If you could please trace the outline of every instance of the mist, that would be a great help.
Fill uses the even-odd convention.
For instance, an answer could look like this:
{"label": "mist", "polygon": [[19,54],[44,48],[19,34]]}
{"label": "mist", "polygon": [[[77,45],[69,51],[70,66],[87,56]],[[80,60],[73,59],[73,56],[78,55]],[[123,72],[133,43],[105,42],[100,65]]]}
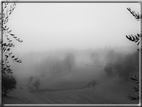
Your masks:
{"label": "mist", "polygon": [[[126,37],[129,33],[136,34],[140,31],[140,23],[136,22],[131,16],[131,14],[127,11],[127,7],[133,7],[134,11],[140,10],[140,5],[137,3],[17,3],[15,9],[11,15],[7,24],[15,35],[23,41],[21,44],[13,40],[15,47],[11,50],[13,54],[20,59],[23,63],[17,63],[9,59],[14,78],[17,80],[16,89],[12,91],[6,99],[5,102],[31,103],[50,104],[90,104],[107,103],[118,104],[125,103],[125,104],[138,103],[129,101],[126,96],[133,92],[133,81],[129,78],[134,74],[138,74],[139,68],[139,57],[135,43],[130,42]],[[18,100],[14,102],[15,97]]]}
{"label": "mist", "polygon": [[[111,71],[113,72],[111,76],[108,76],[104,69],[107,64],[111,60],[113,64],[118,62],[118,57],[122,58],[122,59],[126,57],[126,56],[135,52],[135,47],[130,46],[128,47],[110,47],[94,49],[81,49],[83,50],[77,49],[59,49],[52,51],[49,50],[40,52],[32,52],[26,53],[20,56],[20,59],[22,60],[22,64],[11,62],[13,73],[17,80],[19,86],[26,87],[28,86],[28,82],[30,77],[36,78],[40,79],[41,84],[40,82],[39,90],[50,89],[56,89],[56,90],[60,89],[81,88],[86,87],[86,86],[90,81],[94,80],[98,82],[100,84],[111,78],[115,78],[119,77],[119,73],[115,70]],[[73,58],[68,58],[67,54],[72,53]],[[109,57],[109,52],[111,52],[113,56]],[[92,56],[93,54],[99,56]],[[69,66],[71,67],[69,70]]]}

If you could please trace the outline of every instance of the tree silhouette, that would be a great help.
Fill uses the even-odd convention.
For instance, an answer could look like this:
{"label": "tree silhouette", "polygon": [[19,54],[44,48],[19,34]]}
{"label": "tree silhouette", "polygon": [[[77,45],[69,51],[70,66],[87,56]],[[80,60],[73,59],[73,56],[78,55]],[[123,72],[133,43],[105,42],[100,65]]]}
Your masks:
{"label": "tree silhouette", "polygon": [[4,96],[8,96],[6,95],[10,92],[9,91],[16,88],[16,83],[17,83],[15,78],[11,75],[5,74],[3,74],[2,78],[2,82],[3,80],[4,82],[2,85],[2,95]]}
{"label": "tree silhouette", "polygon": [[33,80],[33,76],[30,76],[28,80],[28,83],[31,84]]}
{"label": "tree silhouette", "polygon": [[65,64],[70,71],[71,69],[74,65],[75,61],[75,57],[73,53],[67,53],[65,58],[64,61]]}
{"label": "tree silhouette", "polygon": [[104,68],[104,71],[108,74],[106,75],[110,75],[108,76],[112,75],[112,70],[113,68],[111,63],[107,63]]}
{"label": "tree silhouette", "polygon": [[[2,37],[0,40],[1,48],[1,53],[2,57],[1,62],[2,80],[2,87],[7,87],[7,88],[11,89],[15,88],[16,83],[14,79],[14,77],[12,77],[12,72],[13,74],[9,60],[11,59],[16,62],[20,63],[22,62],[19,58],[15,56],[11,50],[15,47],[14,42],[13,44],[13,40],[15,40],[21,43],[24,42],[14,34],[13,34],[11,29],[7,26],[7,24],[9,20],[9,18],[11,14],[14,10],[16,6],[16,1],[12,2],[14,3],[10,3],[7,1],[2,1],[2,13],[0,13],[1,17],[0,20],[1,18],[1,24],[0,22],[1,27]],[[4,77],[4,75],[9,75],[10,73],[12,80],[13,84],[12,82],[13,85],[14,83],[13,88],[12,88],[5,86],[5,84],[10,85],[11,83],[11,79],[8,77]],[[2,88],[2,92],[4,93],[3,91],[5,91],[4,88]],[[6,91],[5,96],[7,93]]]}
{"label": "tree silhouette", "polygon": [[40,85],[40,81],[37,77],[35,81],[33,84],[33,85],[36,89],[37,90],[38,90]]}
{"label": "tree silhouette", "polygon": [[[138,96],[139,90],[139,83],[140,85],[139,80],[139,75],[131,75],[133,76],[129,78],[134,81],[136,83],[134,87],[133,88],[135,91],[135,93],[128,96],[129,99],[132,100],[139,100],[139,94]],[[142,30],[141,33],[138,33],[134,35],[130,34],[132,35],[126,35],[126,38],[131,41],[136,43],[139,47],[137,50],[140,52],[142,51],[141,46]],[[142,18],[142,14],[141,16],[138,12],[137,14],[136,12],[131,10],[131,8],[127,8],[127,9],[131,14],[132,15],[134,16],[137,21],[140,21]]]}

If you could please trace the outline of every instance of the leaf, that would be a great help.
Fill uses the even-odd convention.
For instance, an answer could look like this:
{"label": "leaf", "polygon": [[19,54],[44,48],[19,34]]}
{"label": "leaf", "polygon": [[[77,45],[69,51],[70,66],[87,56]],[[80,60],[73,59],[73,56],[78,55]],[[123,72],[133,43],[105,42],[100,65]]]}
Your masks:
{"label": "leaf", "polygon": [[135,79],[136,77],[137,81],[139,78],[139,76],[137,75],[133,75]]}
{"label": "leaf", "polygon": [[136,44],[139,45],[141,43],[139,42]]}
{"label": "leaf", "polygon": [[5,71],[6,69],[4,66],[2,71]]}
{"label": "leaf", "polygon": [[14,55],[10,58],[14,58],[15,56]]}
{"label": "leaf", "polygon": [[135,36],[135,37],[138,42],[139,38],[136,34]]}
{"label": "leaf", "polygon": [[131,11],[131,8],[127,8],[128,11]]}
{"label": "leaf", "polygon": [[4,56],[7,58],[10,56],[6,55]]}
{"label": "leaf", "polygon": [[[9,28],[8,28],[5,30],[9,30]],[[7,27],[6,25],[5,29],[6,28]]]}
{"label": "leaf", "polygon": [[12,30],[9,30],[11,31],[8,31],[9,34]]}
{"label": "leaf", "polygon": [[138,81],[136,78],[130,77],[130,79],[135,80],[133,81]]}
{"label": "leaf", "polygon": [[13,59],[16,60],[18,60],[18,58]]}
{"label": "leaf", "polygon": [[14,34],[9,34],[12,36],[14,36]]}
{"label": "leaf", "polygon": [[22,63],[22,61],[21,60],[17,60],[18,63]]}
{"label": "leaf", "polygon": [[137,36],[140,37],[140,34],[137,33]]}
{"label": "leaf", "polygon": [[139,100],[139,96],[137,97],[130,95],[128,97],[131,101],[134,100]]}
{"label": "leaf", "polygon": [[11,65],[7,65],[8,69],[10,66]]}
{"label": "leaf", "polygon": [[8,48],[7,51],[10,51],[10,48]]}
{"label": "leaf", "polygon": [[139,85],[136,85],[133,87],[136,93],[137,92],[139,91]]}
{"label": "leaf", "polygon": [[142,51],[142,49],[137,49],[137,51]]}
{"label": "leaf", "polygon": [[138,85],[139,83],[139,81],[135,83]]}
{"label": "leaf", "polygon": [[6,43],[3,43],[3,46],[6,46]]}

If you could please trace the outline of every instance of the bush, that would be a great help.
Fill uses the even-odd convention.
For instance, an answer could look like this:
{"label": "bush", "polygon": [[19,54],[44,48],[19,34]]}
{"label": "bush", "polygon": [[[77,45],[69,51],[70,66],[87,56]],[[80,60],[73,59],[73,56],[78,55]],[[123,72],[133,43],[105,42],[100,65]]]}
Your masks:
{"label": "bush", "polygon": [[8,91],[11,91],[16,88],[16,84],[17,84],[16,80],[12,75],[4,74],[2,76],[2,95],[4,96],[8,96],[6,95],[10,92]]}
{"label": "bush", "polygon": [[110,75],[112,74],[112,70],[113,68],[111,63],[109,63],[105,65],[104,69],[107,74]]}

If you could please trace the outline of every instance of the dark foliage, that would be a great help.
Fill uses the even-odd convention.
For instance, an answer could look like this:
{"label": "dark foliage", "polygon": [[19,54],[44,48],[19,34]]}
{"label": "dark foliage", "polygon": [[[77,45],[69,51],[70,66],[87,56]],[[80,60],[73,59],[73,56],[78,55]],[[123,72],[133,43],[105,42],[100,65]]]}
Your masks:
{"label": "dark foliage", "polygon": [[108,76],[109,74],[109,76],[112,75],[112,70],[113,68],[111,63],[107,63],[104,68],[104,69]]}
{"label": "dark foliage", "polygon": [[2,53],[3,54],[2,58],[3,57],[1,61],[2,67],[2,73],[4,74],[8,73],[12,73],[12,71],[10,67],[9,60],[10,57],[13,61],[19,62],[17,63],[21,63],[21,60],[17,57],[14,55],[13,54],[11,51],[14,46],[15,48],[14,42],[13,44],[13,39],[14,39],[19,42],[21,42],[19,43],[23,42],[22,40],[13,34],[11,29],[7,26],[7,23],[11,14],[15,8],[16,4],[16,2],[12,3],[14,4],[10,3],[10,5],[8,2],[4,2],[3,4],[3,8],[2,12],[4,13],[1,13],[2,18],[1,19],[1,28],[3,35],[1,35],[7,39],[4,42],[4,38],[0,41]]}
{"label": "dark foliage", "polygon": [[[135,83],[136,81],[136,85],[133,87],[135,91],[135,94],[134,92],[135,95],[132,95],[132,94],[127,97],[131,100],[139,100],[139,95],[136,93],[139,93],[139,76],[138,75],[134,75],[131,77],[129,78],[134,81]],[[135,35],[130,34],[132,35],[126,35],[126,38],[131,41],[137,43],[138,47],[140,44],[141,46],[142,31],[140,34],[138,33]],[[132,15],[136,18],[134,19],[137,19],[139,22],[142,18],[142,14],[141,16],[138,12],[137,14],[136,12],[131,10],[131,8],[127,8],[127,9],[131,14]],[[141,51],[142,51],[141,47],[140,45],[140,50],[139,48],[136,50]]]}
{"label": "dark foliage", "polygon": [[130,79],[134,81],[135,82],[135,86],[133,88],[135,92],[136,93],[132,94],[128,95],[128,99],[133,100],[139,100],[139,79],[138,75],[133,75]]}
{"label": "dark foliage", "polygon": [[11,75],[5,74],[3,74],[2,77],[2,83],[3,81],[2,86],[2,95],[4,96],[8,96],[6,95],[10,92],[8,91],[12,91],[11,90],[16,88],[16,83],[17,83],[15,78]]}
{"label": "dark foliage", "polygon": [[131,8],[127,8],[128,11],[138,20],[142,19],[142,15],[138,14],[140,13],[136,13],[136,12],[131,10]]}
{"label": "dark foliage", "polygon": [[[126,38],[133,42],[137,43],[137,45],[140,45],[141,40],[142,36],[142,31],[140,34],[138,33],[135,35],[130,34],[132,35],[126,35]],[[139,22],[142,18],[142,14],[141,16],[140,14],[135,12],[130,9],[132,8],[127,8],[127,9]],[[142,50],[142,49],[137,49],[138,51]]]}
{"label": "dark foliage", "polygon": [[75,61],[75,57],[73,53],[67,53],[65,58],[64,61],[65,64],[70,71],[71,69],[74,65]]}
{"label": "dark foliage", "polygon": [[[2,34],[2,39],[0,40],[2,55],[1,65],[2,77],[2,91],[3,95],[7,95],[8,92],[16,87],[16,80],[13,76],[12,78],[12,72],[13,74],[9,60],[10,57],[13,61],[20,63],[22,62],[19,58],[14,55],[13,55],[12,51],[11,51],[14,46],[15,48],[14,42],[13,44],[13,40],[15,40],[21,43],[22,42],[23,42],[22,40],[13,34],[11,29],[7,26],[7,23],[11,14],[14,10],[16,5],[16,1],[13,2],[15,3],[10,3],[7,1],[3,1],[2,4],[2,13],[0,13],[1,17],[0,19],[1,21],[0,26],[1,24],[1,29],[3,36]],[[11,76],[8,76],[9,75]]]}
{"label": "dark foliage", "polygon": [[114,64],[113,65],[114,70],[115,69],[118,74],[120,79],[122,79],[126,82],[128,82],[130,79],[131,75],[134,75],[132,74],[137,73],[138,67],[138,55],[136,51],[135,53],[126,55],[123,57],[119,57],[118,56],[119,60],[117,58]]}

